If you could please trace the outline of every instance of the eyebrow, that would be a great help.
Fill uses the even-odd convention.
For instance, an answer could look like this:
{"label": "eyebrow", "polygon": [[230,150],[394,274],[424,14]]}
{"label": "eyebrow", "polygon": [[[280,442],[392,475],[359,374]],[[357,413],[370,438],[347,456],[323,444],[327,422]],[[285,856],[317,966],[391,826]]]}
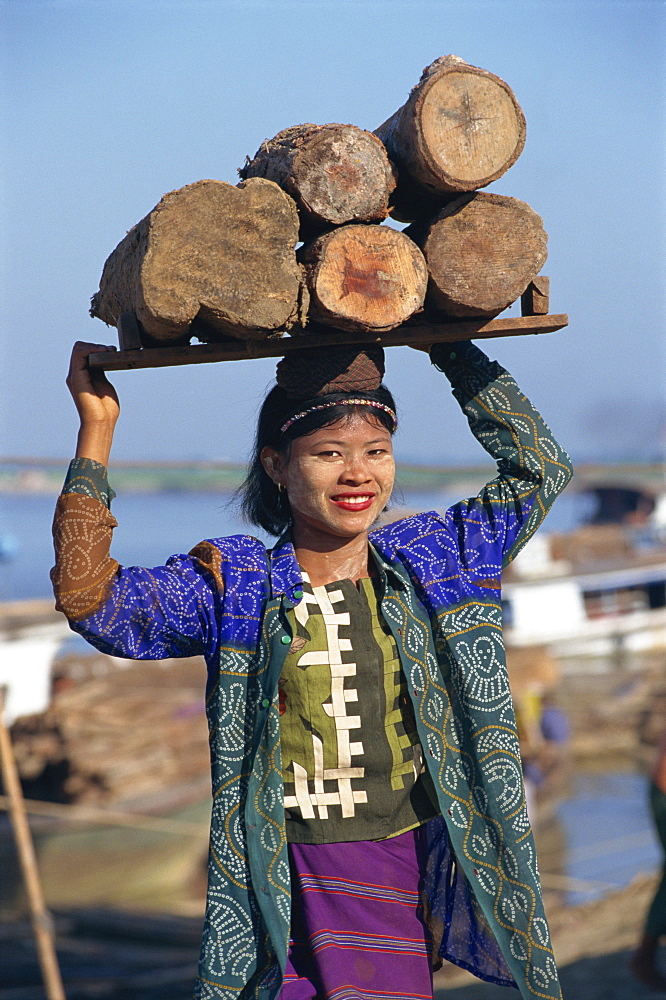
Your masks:
{"label": "eyebrow", "polygon": [[[313,447],[320,447],[324,445],[330,445],[343,446],[349,442],[337,439],[325,439],[316,443]],[[387,439],[391,440],[390,436],[387,431],[387,437],[379,437],[362,443],[365,446],[382,443],[385,443]]]}

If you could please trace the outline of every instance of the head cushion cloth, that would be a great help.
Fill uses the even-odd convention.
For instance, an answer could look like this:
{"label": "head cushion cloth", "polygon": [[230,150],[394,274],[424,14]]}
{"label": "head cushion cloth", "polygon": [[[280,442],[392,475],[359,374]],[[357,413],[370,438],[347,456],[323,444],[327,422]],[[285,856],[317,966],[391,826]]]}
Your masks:
{"label": "head cushion cloth", "polygon": [[289,397],[295,399],[310,399],[331,393],[372,392],[379,388],[384,374],[384,353],[382,347],[369,347],[361,349],[350,346],[291,351],[278,363],[276,373],[277,382],[285,391]]}

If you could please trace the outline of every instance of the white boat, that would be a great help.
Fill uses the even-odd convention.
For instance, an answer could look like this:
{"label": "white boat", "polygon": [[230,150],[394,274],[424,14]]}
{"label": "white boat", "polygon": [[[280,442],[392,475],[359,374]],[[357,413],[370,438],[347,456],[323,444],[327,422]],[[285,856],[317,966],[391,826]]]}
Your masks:
{"label": "white boat", "polygon": [[666,649],[666,538],[662,521],[663,508],[655,501],[651,516],[639,523],[633,521],[592,523],[565,535],[539,533],[530,540],[507,573],[503,594],[505,638],[509,646],[547,645],[556,656],[604,656]]}
{"label": "white boat", "polygon": [[51,672],[54,659],[60,647],[72,635],[64,616],[55,611],[53,600],[32,600],[0,603],[0,687],[5,688],[4,718],[7,725],[11,725],[17,717],[42,712],[48,708],[51,696]]}
{"label": "white boat", "polygon": [[506,645],[519,646],[546,644],[559,655],[613,655],[621,647],[628,652],[642,652],[655,649],[666,649],[666,604],[663,597],[666,584],[666,559],[660,563],[644,566],[629,566],[612,570],[600,570],[565,576],[509,582],[502,588]]}

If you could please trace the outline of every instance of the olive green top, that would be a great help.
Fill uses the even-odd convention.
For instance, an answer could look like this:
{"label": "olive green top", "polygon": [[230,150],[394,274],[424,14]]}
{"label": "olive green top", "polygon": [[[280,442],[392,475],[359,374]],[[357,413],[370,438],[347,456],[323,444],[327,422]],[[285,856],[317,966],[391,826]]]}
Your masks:
{"label": "olive green top", "polygon": [[279,683],[281,742],[287,835],[288,841],[310,844],[387,838],[413,828],[438,813],[432,782],[426,770],[412,707],[394,639],[381,614],[376,586],[370,578],[360,579],[357,586],[348,579],[313,588],[304,573],[303,597],[291,612],[293,637]]}

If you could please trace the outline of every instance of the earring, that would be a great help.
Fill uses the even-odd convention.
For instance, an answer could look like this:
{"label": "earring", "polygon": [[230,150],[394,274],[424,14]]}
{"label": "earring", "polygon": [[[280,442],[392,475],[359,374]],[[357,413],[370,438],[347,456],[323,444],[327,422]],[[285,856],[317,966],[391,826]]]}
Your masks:
{"label": "earring", "polygon": [[283,484],[281,483],[279,483],[277,485],[278,491],[281,495],[285,490],[285,488]]}

